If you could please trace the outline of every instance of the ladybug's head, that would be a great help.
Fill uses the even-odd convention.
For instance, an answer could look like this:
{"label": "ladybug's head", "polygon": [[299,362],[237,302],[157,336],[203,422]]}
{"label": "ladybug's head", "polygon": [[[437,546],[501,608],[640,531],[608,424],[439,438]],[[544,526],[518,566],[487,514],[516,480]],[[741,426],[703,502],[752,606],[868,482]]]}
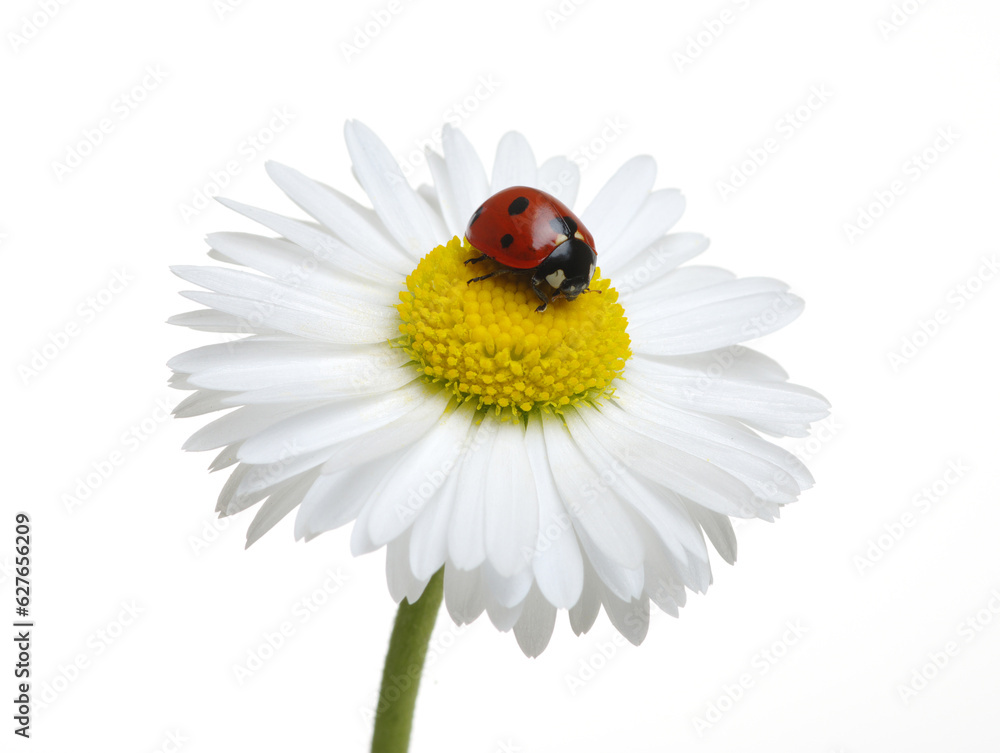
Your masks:
{"label": "ladybug's head", "polygon": [[544,279],[552,288],[556,289],[568,300],[572,301],[587,289],[594,274],[596,266],[596,253],[590,245],[581,239],[573,237],[563,242],[555,248],[536,270],[535,277]]}

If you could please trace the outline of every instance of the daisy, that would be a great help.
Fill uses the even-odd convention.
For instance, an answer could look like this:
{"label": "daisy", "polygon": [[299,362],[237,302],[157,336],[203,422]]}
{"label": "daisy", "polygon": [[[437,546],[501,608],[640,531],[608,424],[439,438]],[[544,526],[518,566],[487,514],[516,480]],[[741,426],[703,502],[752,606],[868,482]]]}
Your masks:
{"label": "daisy", "polygon": [[828,415],[828,402],[816,392],[790,383],[780,365],[741,344],[781,328],[799,315],[804,304],[776,279],[736,277],[725,269],[684,264],[705,250],[709,241],[695,232],[669,233],[685,209],[677,189],[653,190],[656,169],[650,156],[628,160],[578,215],[594,237],[598,267],[585,296],[553,302],[543,313],[525,277],[511,274],[468,284],[476,252],[463,237],[469,218],[486,198],[509,186],[538,187],[572,208],[580,179],[576,165],[561,156],[538,163],[523,135],[504,135],[489,175],[467,139],[456,129],[443,131],[443,155],[426,153],[435,185],[413,190],[383,143],[364,125],[349,121],[344,131],[355,174],[372,209],[288,167],[269,162],[268,175],[310,219],[304,221],[223,199],[223,203],[279,237],[233,232],[209,234],[210,255],[222,265],[174,267],[175,274],[200,289],[182,294],[204,308],[171,318],[172,323],[235,337],[181,354],[170,361],[174,387],[194,391],[175,411],[180,417],[228,411],[192,435],[185,450],[218,450],[212,470],[234,466],[216,509],[226,516],[260,505],[246,535],[248,546],[295,510],[294,536],[307,540],[351,522],[354,555],[385,548],[391,597],[414,605],[441,570],[446,608],[457,624],[469,623],[485,612],[498,630],[513,631],[524,654],[537,657],[549,642],[558,610],[567,610],[574,633],[588,632],[602,607],[613,625],[635,645],[647,634],[651,603],[676,617],[688,589],[703,593],[712,581],[706,539],[729,564],[737,557],[731,517],[772,520],[813,481],[798,458],[761,436],[806,436],[809,424]]}

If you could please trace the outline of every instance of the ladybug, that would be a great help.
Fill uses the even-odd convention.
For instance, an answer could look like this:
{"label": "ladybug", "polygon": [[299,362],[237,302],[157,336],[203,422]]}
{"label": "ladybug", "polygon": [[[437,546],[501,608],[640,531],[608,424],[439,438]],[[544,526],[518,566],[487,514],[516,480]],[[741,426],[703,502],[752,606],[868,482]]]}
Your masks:
{"label": "ladybug", "polygon": [[[474,264],[490,258],[502,266],[494,272],[468,280],[469,284],[503,274],[532,273],[531,286],[541,302],[535,311],[544,312],[552,299],[561,298],[571,301],[587,290],[596,268],[596,256],[593,237],[569,208],[553,196],[538,189],[515,185],[489,197],[471,216],[465,234],[467,242],[482,255],[464,262]],[[551,298],[541,286],[543,282],[557,292]]]}

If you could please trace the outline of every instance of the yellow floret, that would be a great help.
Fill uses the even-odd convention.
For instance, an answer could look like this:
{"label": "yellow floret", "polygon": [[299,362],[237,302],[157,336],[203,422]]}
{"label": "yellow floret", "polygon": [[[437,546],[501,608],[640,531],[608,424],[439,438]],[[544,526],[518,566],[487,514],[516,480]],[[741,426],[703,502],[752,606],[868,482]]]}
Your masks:
{"label": "yellow floret", "polygon": [[475,400],[479,408],[493,409],[500,417],[515,417],[539,408],[559,412],[566,407],[612,395],[616,378],[620,376],[631,353],[625,315],[616,292],[597,270],[590,284],[590,290],[573,301],[554,300],[543,313],[534,311],[540,302],[530,288],[529,275],[503,275],[467,285],[468,279],[493,271],[492,261],[466,266],[464,262],[480,254],[457,237],[428,253],[408,277],[397,308],[401,319],[397,344],[405,349],[428,381],[445,384],[460,400]]}

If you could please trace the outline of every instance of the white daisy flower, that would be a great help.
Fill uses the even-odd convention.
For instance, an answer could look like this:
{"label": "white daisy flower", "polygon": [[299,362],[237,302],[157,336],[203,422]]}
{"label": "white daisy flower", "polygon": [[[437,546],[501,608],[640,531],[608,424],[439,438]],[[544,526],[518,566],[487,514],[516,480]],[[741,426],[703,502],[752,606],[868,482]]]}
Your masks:
{"label": "white daisy flower", "polygon": [[471,215],[488,197],[509,186],[539,187],[572,208],[580,176],[575,163],[558,156],[539,165],[523,135],[511,132],[500,141],[491,176],[461,132],[445,129],[442,155],[427,152],[435,187],[411,188],[387,149],[367,127],[350,121],[344,130],[355,173],[373,209],[278,163],[267,164],[269,176],[311,220],[295,219],[223,199],[223,204],[264,226],[278,238],[234,232],[212,233],[210,257],[231,266],[175,267],[176,275],[202,289],[183,294],[206,308],[172,317],[171,323],[243,337],[186,352],[170,360],[175,387],[194,391],[175,411],[181,417],[230,410],[191,436],[185,450],[220,450],[212,470],[235,465],[216,509],[227,516],[261,503],[248,530],[248,546],[296,508],[295,536],[307,539],[352,522],[354,555],[387,547],[387,579],[392,598],[414,602],[443,567],[445,604],[456,623],[469,623],[485,611],[497,629],[512,630],[524,654],[536,657],[549,642],[558,609],[565,609],[577,635],[590,630],[602,606],[617,629],[635,645],[647,634],[650,601],[675,617],[688,589],[703,593],[712,580],[705,537],[728,563],[737,557],[731,517],[773,519],[813,481],[797,457],[760,436],[806,436],[808,424],[828,415],[828,402],[814,391],[790,383],[780,365],[740,344],[778,329],[798,317],[804,304],[776,279],[744,278],[710,266],[680,266],[707,249],[704,235],[668,232],[681,217],[685,200],[677,189],[654,190],[655,163],[644,155],[626,162],[578,217],[594,237],[598,268],[587,295],[554,302],[542,313],[526,277],[511,274],[467,285],[476,251],[462,238]]}

